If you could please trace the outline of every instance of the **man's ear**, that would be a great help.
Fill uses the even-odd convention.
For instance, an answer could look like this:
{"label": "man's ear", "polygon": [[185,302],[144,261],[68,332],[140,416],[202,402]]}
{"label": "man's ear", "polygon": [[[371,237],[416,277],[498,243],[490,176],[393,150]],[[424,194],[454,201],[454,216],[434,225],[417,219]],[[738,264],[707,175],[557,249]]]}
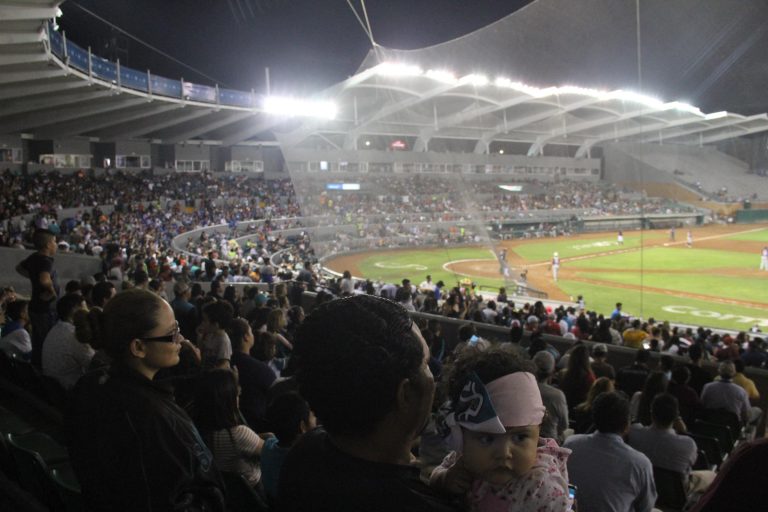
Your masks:
{"label": "man's ear", "polygon": [[131,354],[135,357],[142,359],[146,357],[146,346],[143,341],[136,338],[130,341],[129,348]]}
{"label": "man's ear", "polygon": [[409,378],[403,378],[398,385],[396,396],[396,401],[397,409],[400,410],[407,409],[413,401],[413,395],[415,391],[413,388],[413,384]]}

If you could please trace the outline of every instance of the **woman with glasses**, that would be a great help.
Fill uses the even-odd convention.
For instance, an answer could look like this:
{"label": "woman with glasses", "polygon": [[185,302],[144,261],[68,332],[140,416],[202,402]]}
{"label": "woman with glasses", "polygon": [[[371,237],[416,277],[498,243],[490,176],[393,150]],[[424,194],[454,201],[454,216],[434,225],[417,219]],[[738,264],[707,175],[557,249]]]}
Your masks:
{"label": "woman with glasses", "polygon": [[167,381],[155,380],[157,373],[178,363],[182,344],[190,343],[181,336],[171,306],[152,292],[134,289],[118,294],[93,318],[93,336],[101,342],[114,361],[109,370],[87,375],[78,381],[67,417],[71,461],[81,486],[86,508],[90,510],[224,510],[223,486],[210,453],[189,416],[174,401],[173,390]]}

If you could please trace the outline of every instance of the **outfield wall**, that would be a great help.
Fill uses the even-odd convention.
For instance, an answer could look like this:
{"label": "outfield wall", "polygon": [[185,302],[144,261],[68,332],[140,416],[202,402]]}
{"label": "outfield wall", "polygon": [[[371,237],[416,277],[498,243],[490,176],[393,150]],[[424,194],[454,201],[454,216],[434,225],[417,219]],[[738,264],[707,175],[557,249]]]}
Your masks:
{"label": "outfield wall", "polygon": [[757,209],[743,210],[743,209],[736,212],[736,216],[735,221],[738,223],[749,223],[764,222],[768,221],[768,209]]}

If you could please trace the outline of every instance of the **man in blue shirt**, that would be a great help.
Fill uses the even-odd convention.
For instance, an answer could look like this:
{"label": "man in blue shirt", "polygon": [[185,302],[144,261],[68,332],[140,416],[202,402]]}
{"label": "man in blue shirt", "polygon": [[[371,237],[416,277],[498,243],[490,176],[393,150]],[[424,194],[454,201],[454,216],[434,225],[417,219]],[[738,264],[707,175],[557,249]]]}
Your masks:
{"label": "man in blue shirt", "polygon": [[600,394],[593,403],[593,418],[597,431],[592,434],[577,434],[566,439],[564,446],[572,451],[567,463],[570,480],[577,488],[576,498],[580,510],[587,510],[593,512],[609,512],[620,511],[649,512],[653,509],[657,496],[651,463],[647,456],[625,444],[624,439],[629,427],[629,402],[621,395],[615,392]]}

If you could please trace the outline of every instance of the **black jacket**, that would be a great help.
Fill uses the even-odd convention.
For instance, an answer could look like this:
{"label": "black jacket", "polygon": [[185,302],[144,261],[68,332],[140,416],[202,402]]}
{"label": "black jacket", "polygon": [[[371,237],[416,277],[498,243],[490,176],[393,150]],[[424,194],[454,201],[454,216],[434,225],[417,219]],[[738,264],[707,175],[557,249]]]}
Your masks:
{"label": "black jacket", "polygon": [[87,509],[95,511],[224,511],[223,485],[220,476],[213,464],[213,458],[188,415],[174,402],[173,393],[169,386],[153,381],[128,368],[117,366],[106,372],[88,374],[77,383],[67,420],[71,462],[80,483]]}

